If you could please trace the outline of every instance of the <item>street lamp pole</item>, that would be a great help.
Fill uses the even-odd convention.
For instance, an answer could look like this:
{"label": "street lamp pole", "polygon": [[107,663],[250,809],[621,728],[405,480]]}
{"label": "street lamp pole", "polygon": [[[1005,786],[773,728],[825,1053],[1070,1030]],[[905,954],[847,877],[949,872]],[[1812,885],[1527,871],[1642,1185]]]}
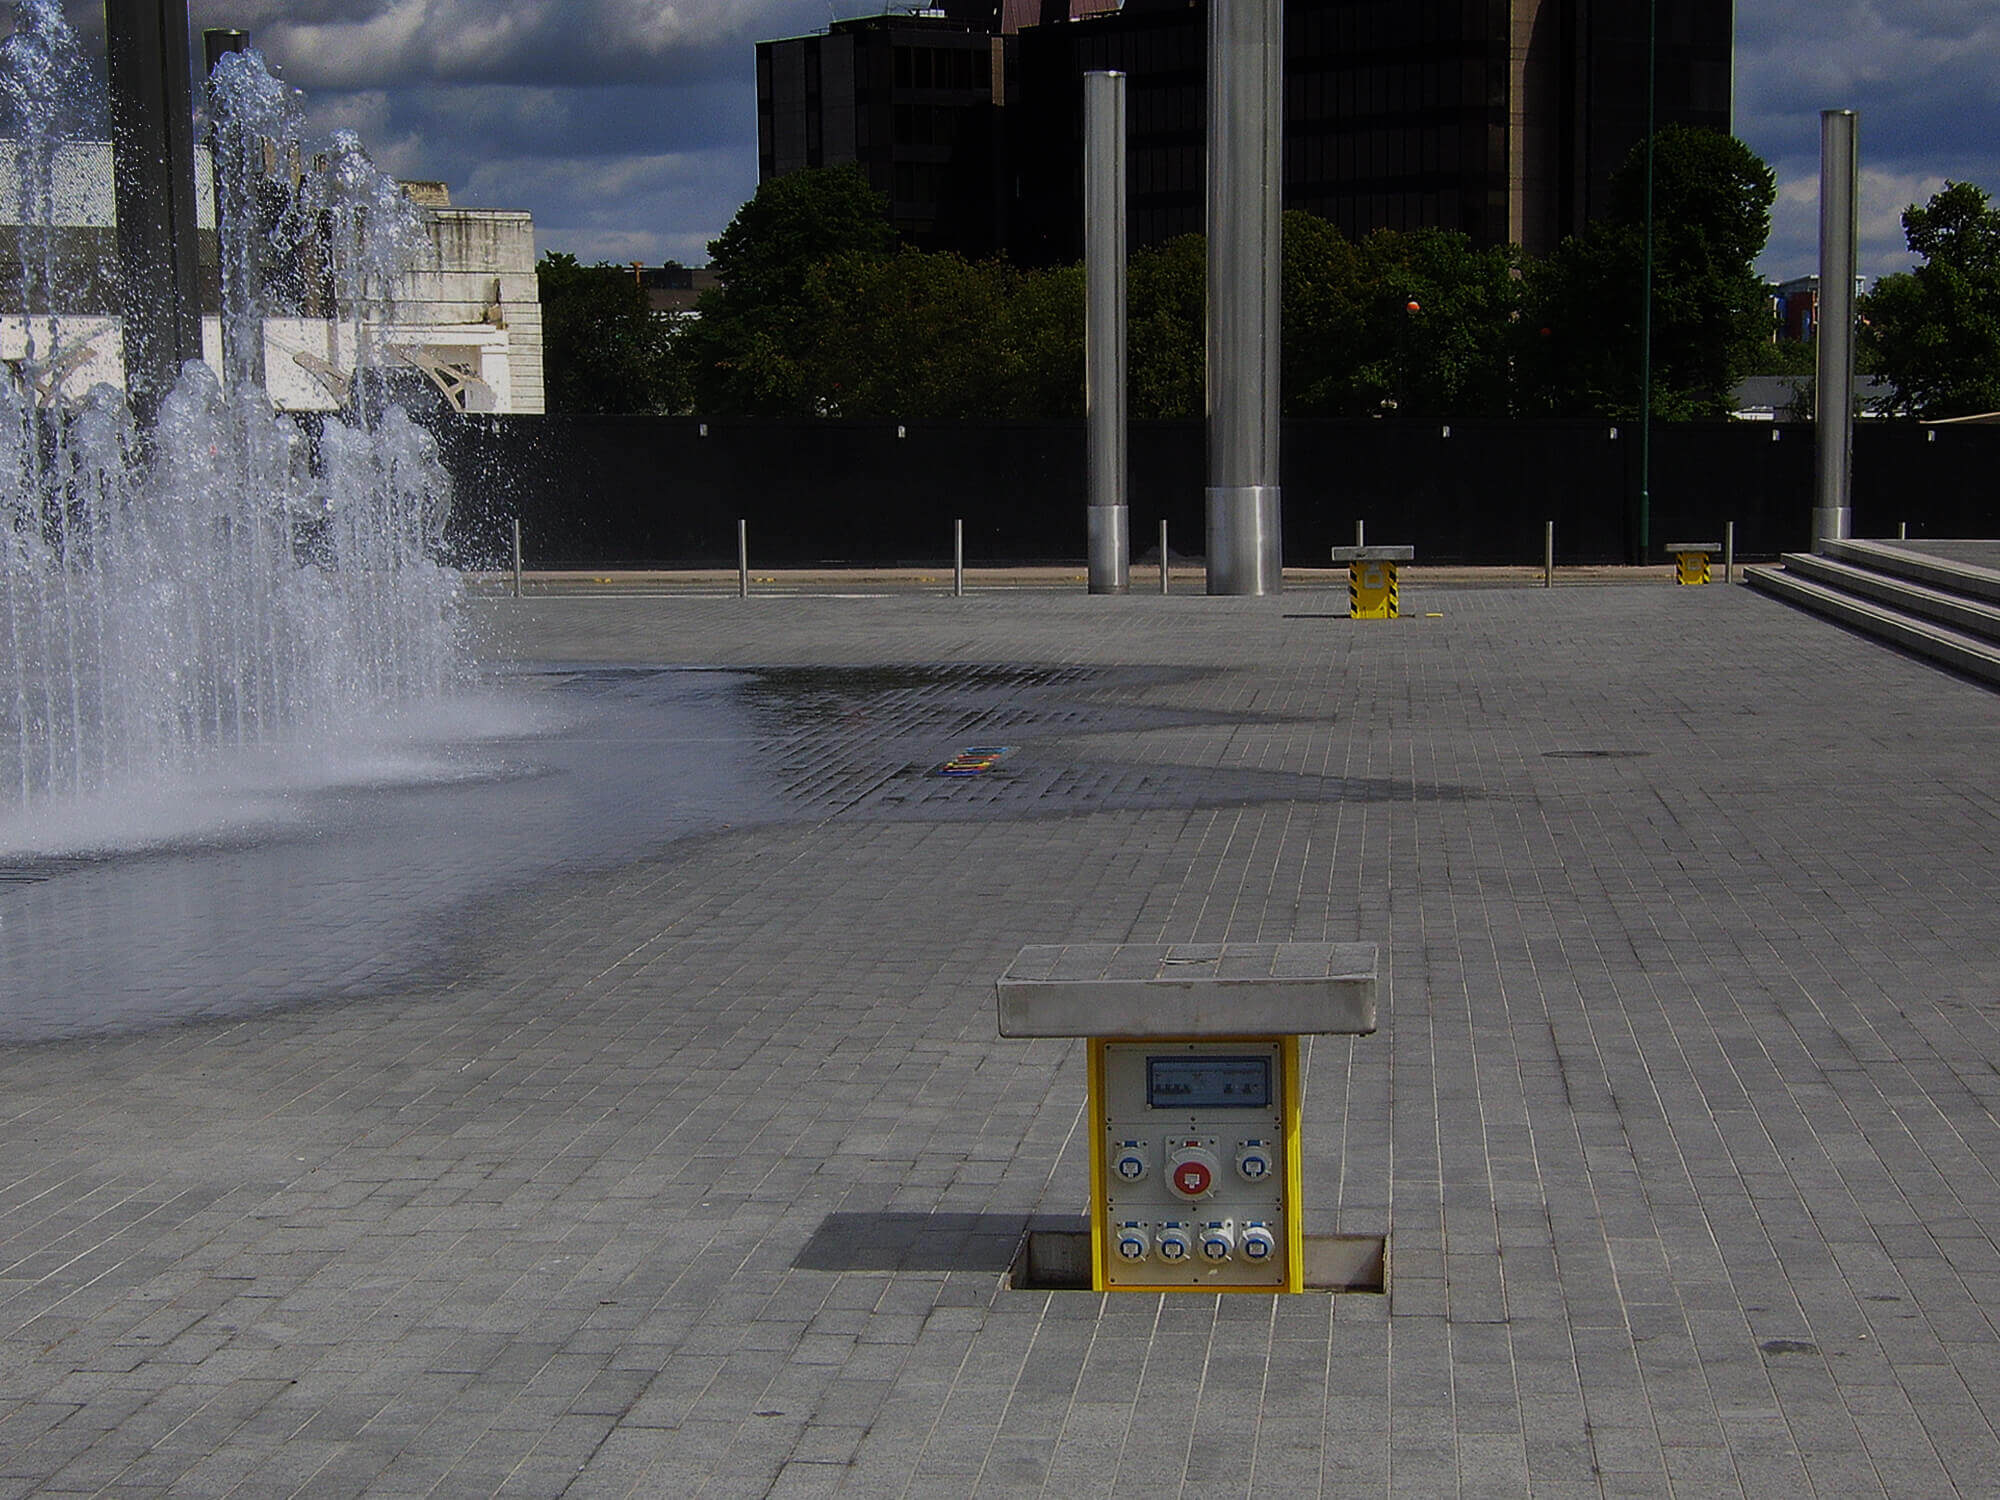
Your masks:
{"label": "street lamp pole", "polygon": [[1650,556],[1650,492],[1652,420],[1652,364],[1655,234],[1655,184],[1657,45],[1657,0],[1649,0],[1647,54],[1645,199],[1644,210],[1644,302],[1642,324],[1642,382],[1640,424],[1640,469],[1638,535],[1639,562],[1643,564]]}

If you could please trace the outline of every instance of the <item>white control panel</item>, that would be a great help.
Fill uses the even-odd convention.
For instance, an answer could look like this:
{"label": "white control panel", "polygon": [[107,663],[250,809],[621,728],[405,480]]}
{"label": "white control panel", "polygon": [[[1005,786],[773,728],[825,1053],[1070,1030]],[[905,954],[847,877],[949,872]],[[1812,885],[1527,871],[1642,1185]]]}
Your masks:
{"label": "white control panel", "polygon": [[1285,1288],[1290,1282],[1288,1204],[1287,1063],[1293,1049],[1283,1037],[1241,1041],[1097,1041],[1097,1121],[1102,1202],[1094,1206],[1102,1239],[1101,1283],[1106,1287]]}

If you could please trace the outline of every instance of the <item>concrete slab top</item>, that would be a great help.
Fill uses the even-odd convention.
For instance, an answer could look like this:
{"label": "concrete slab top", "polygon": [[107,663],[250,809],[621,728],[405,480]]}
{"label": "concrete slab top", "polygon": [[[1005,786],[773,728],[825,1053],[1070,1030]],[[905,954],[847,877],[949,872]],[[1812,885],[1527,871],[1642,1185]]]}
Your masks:
{"label": "concrete slab top", "polygon": [[1664,550],[1669,554],[1675,554],[1697,552],[1717,552],[1722,550],[1722,543],[1714,541],[1680,541],[1664,543]]}
{"label": "concrete slab top", "polygon": [[1009,1037],[1100,1036],[1137,1037],[1250,1035],[1365,1034],[1376,1029],[1377,947],[1366,943],[1247,942],[1237,943],[1039,945],[1024,947],[996,983],[1000,1034]]}
{"label": "concrete slab top", "polygon": [[1331,561],[1338,563],[1371,562],[1408,562],[1414,559],[1414,545],[1376,545],[1354,546],[1334,546],[1331,550]]}

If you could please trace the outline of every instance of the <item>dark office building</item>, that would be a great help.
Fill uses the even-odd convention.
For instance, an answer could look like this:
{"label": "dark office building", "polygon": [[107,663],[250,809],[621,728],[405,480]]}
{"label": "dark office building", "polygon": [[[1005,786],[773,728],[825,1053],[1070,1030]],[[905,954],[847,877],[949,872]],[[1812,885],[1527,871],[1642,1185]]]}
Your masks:
{"label": "dark office building", "polygon": [[[1532,42],[1523,97],[1529,116],[1527,143],[1532,161],[1554,164],[1546,213],[1557,238],[1573,232],[1608,207],[1610,177],[1646,133],[1647,6],[1644,0],[1541,0],[1538,14],[1529,18]],[[1734,0],[1658,0],[1657,118],[1661,125],[1676,123],[1728,132],[1732,130]],[[1537,142],[1537,126],[1554,134],[1552,142]],[[1556,97],[1553,109],[1541,102],[1548,92]],[[1525,0],[1515,0],[1517,10],[1528,8]]]}
{"label": "dark office building", "polygon": [[1083,74],[1112,69],[1126,73],[1128,240],[1134,249],[1203,228],[1205,213],[1205,7],[1187,0],[1130,0],[1121,11],[1026,28],[1018,38],[1020,91],[1010,119],[1016,162],[1010,195],[1010,253],[1028,264],[1073,262],[1082,258]]}
{"label": "dark office building", "polygon": [[1007,94],[1011,43],[983,28],[937,11],[835,22],[825,35],[759,43],[756,50],[759,116],[760,181],[808,167],[858,162],[891,204],[892,223],[906,241],[919,247],[990,256],[1004,249],[1004,195],[1007,179],[1002,110]]}
{"label": "dark office building", "polygon": [[[1023,263],[1073,262],[1082,255],[1082,74],[1109,68],[1128,74],[1128,176],[1133,247],[1203,228],[1207,9],[1201,0],[1130,0],[1111,10],[1100,0],[953,0],[951,12],[836,24],[828,36],[759,46],[759,81],[764,177],[820,161],[861,160],[894,202],[897,225],[914,243],[981,254],[998,245]],[[1285,205],[1323,215],[1355,239],[1378,227],[1461,229],[1480,244],[1515,242],[1539,255],[1605,209],[1610,175],[1644,135],[1648,0],[1286,0]],[[1658,120],[1729,130],[1734,0],[1658,0]],[[964,52],[990,46],[991,71],[970,90],[919,85],[919,66],[895,60],[946,35]],[[861,125],[862,38],[884,57],[871,65],[868,126]],[[833,49],[853,52],[852,82],[834,83]]]}
{"label": "dark office building", "polygon": [[[1286,0],[1285,205],[1326,217],[1355,239],[1378,227],[1461,229],[1480,244],[1514,242],[1541,254],[1606,207],[1610,175],[1644,134],[1647,0]],[[1201,228],[1205,207],[1205,6],[1185,0],[1128,0],[1122,11],[1025,29],[1020,36],[1012,242],[1016,255],[1032,261],[1069,261],[1081,256],[1081,75],[1110,68],[1127,73],[1131,243],[1142,245]],[[1659,0],[1659,120],[1729,130],[1733,0]]]}

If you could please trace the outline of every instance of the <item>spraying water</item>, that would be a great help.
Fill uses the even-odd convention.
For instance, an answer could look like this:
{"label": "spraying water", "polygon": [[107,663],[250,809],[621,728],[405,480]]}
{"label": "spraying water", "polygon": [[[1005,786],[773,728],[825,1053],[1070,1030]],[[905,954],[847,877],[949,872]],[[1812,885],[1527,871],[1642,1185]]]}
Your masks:
{"label": "spraying water", "polygon": [[[450,490],[431,438],[391,399],[369,332],[385,323],[390,289],[424,236],[420,214],[348,134],[315,151],[302,150],[299,100],[250,51],[225,57],[212,84],[225,376],[190,362],[149,434],[137,431],[120,390],[100,384],[74,404],[63,397],[63,376],[78,357],[78,295],[104,268],[82,265],[57,219],[57,188],[90,84],[57,0],[19,0],[13,35],[0,45],[0,101],[14,148],[13,202],[0,201],[0,217],[20,226],[20,278],[8,291],[25,317],[27,351],[0,380],[0,826],[70,804],[173,795],[275,746],[327,754],[387,714],[435,699],[463,675],[453,624],[460,580],[437,561]],[[274,410],[262,383],[265,316],[319,319],[345,408],[313,427]]]}

